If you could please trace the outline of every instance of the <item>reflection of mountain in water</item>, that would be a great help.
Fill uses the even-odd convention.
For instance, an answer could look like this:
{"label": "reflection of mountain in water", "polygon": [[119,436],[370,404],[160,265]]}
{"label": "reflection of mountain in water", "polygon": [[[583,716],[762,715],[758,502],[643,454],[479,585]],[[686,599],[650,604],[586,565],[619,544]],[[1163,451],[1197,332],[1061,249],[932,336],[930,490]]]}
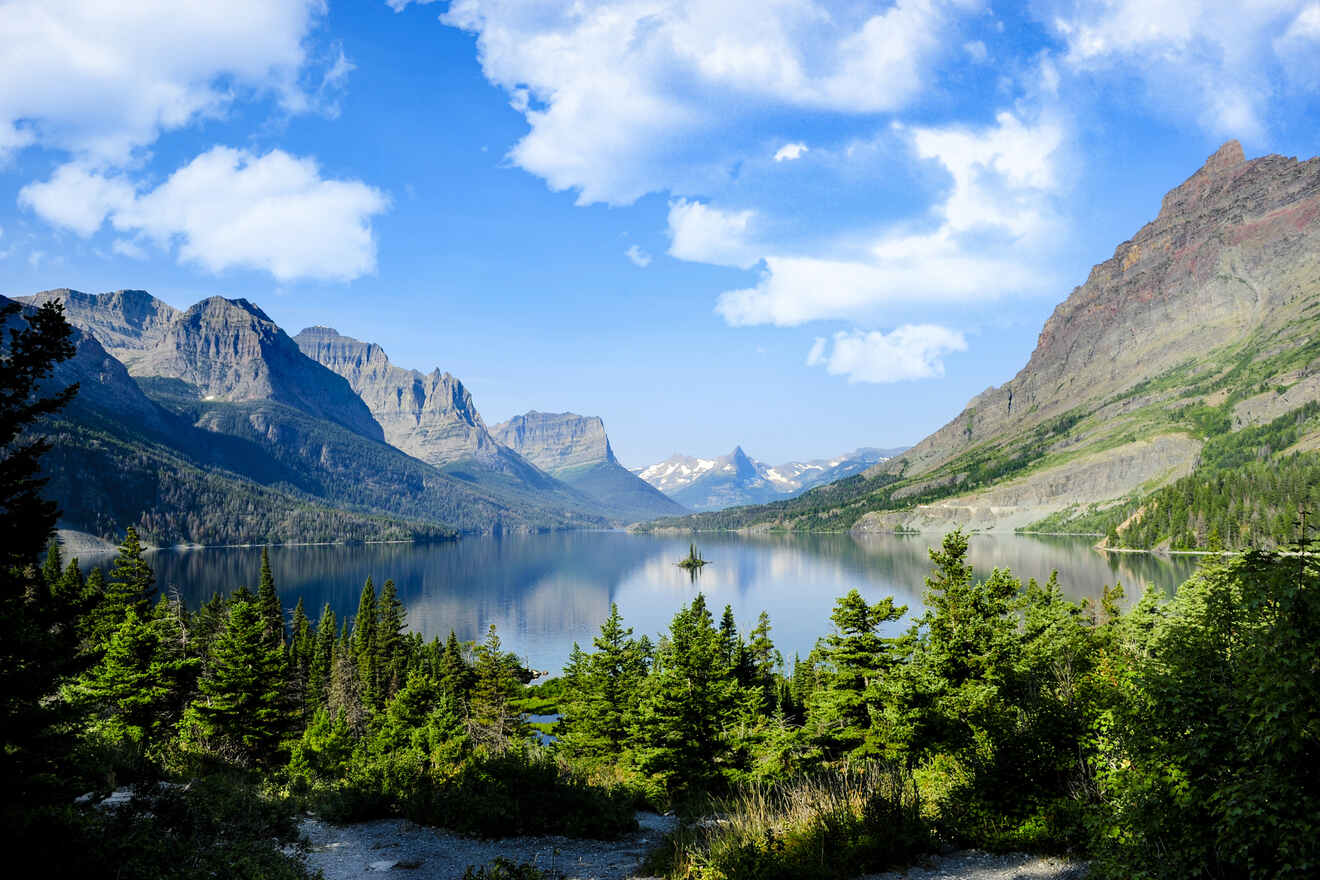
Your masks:
{"label": "reflection of mountain in water", "polygon": [[[579,532],[495,538],[471,538],[452,543],[269,548],[272,567],[286,605],[292,606],[301,597],[314,620],[327,601],[340,617],[355,614],[363,581],[370,575],[378,586],[391,577],[409,610],[409,626],[428,638],[455,630],[462,639],[480,638],[490,623],[496,624],[506,645],[540,668],[559,668],[575,641],[588,646],[613,601],[617,601],[628,625],[653,637],[666,628],[674,612],[701,590],[717,615],[725,604],[731,605],[740,626],[751,627],[761,609],[770,612],[776,642],[787,657],[809,651],[817,638],[827,632],[834,599],[855,587],[873,602],[889,594],[918,613],[932,538],[879,535],[856,540],[846,535],[703,536],[699,546],[710,563],[694,580],[674,564],[688,552],[689,537],[640,536],[613,532]],[[1045,578],[1057,568],[1064,591],[1074,598],[1098,596],[1103,585],[1122,580],[1132,597],[1149,581],[1169,590],[1194,569],[1194,561],[1129,554],[1105,556],[1094,551],[1085,540],[976,535],[971,541],[971,559],[981,577],[995,566],[1010,568],[1021,577]],[[163,591],[174,587],[193,608],[211,595],[258,582],[261,549],[235,548],[157,552],[150,558]]]}

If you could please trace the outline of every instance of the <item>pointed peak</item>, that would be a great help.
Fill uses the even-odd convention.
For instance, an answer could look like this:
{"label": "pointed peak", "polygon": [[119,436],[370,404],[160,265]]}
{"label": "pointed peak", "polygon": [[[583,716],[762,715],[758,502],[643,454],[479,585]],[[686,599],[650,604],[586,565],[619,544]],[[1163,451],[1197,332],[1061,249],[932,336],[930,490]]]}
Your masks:
{"label": "pointed peak", "polygon": [[1216,152],[1209,157],[1203,166],[1202,170],[1208,173],[1215,173],[1235,167],[1245,162],[1245,154],[1242,146],[1238,140],[1232,139],[1223,144]]}

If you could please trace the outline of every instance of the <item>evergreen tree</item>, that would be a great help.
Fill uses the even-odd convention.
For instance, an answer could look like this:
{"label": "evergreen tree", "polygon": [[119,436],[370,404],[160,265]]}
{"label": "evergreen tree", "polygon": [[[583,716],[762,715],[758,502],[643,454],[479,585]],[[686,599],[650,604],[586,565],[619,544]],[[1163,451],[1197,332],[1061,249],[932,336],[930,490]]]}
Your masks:
{"label": "evergreen tree", "polygon": [[90,671],[78,690],[92,704],[94,725],[110,740],[130,743],[146,749],[158,747],[171,732],[179,717],[177,711],[190,679],[200,662],[197,658],[189,658],[163,638],[170,625],[163,619],[142,620],[131,607],[124,621],[112,636],[101,660]]}
{"label": "evergreen tree", "polygon": [[263,548],[261,561],[260,580],[257,596],[258,607],[262,618],[264,636],[270,645],[283,648],[285,641],[284,611],[279,599],[269,560],[268,550]]}
{"label": "evergreen tree", "polygon": [[907,610],[905,606],[895,606],[891,596],[869,605],[855,588],[837,601],[831,617],[835,631],[823,640],[816,667],[816,686],[809,700],[809,722],[828,752],[836,757],[846,753],[860,754],[871,730],[874,716],[882,710],[881,679],[899,662],[893,651],[893,641],[879,635],[880,626],[899,619]]}
{"label": "evergreen tree", "polygon": [[314,647],[311,625],[305,611],[303,600],[300,596],[292,617],[290,640],[288,646],[288,661],[291,689],[295,703],[304,723],[312,711],[313,705],[309,683]]}
{"label": "evergreen tree", "polygon": [[358,668],[363,704],[367,706],[375,705],[379,687],[379,657],[376,650],[376,640],[379,628],[377,596],[372,579],[368,577],[361,592],[357,615],[354,620],[351,648],[353,657]]}
{"label": "evergreen tree", "polygon": [[524,727],[520,713],[513,704],[520,694],[522,682],[519,675],[520,665],[513,656],[504,652],[494,624],[490,624],[485,641],[477,647],[469,715],[474,741],[496,752],[502,751],[523,732]]}
{"label": "evergreen tree", "polygon": [[0,834],[23,835],[44,803],[56,795],[51,783],[65,775],[57,771],[69,746],[67,735],[71,706],[54,697],[60,685],[85,666],[76,625],[78,608],[50,591],[38,568],[40,552],[50,544],[58,513],[56,505],[40,497],[46,480],[40,477],[41,460],[51,443],[28,432],[74,397],[76,385],[52,392],[46,384],[56,365],[76,353],[60,304],[49,303],[24,315],[22,306],[11,302],[0,306],[0,777],[6,781],[0,800]]}
{"label": "evergreen tree", "polygon": [[319,706],[325,704],[327,700],[335,654],[335,645],[338,632],[338,626],[335,615],[329,604],[325,603],[322,614],[316,626],[313,646],[309,662],[308,679],[309,702]]}
{"label": "evergreen tree", "polygon": [[708,788],[716,784],[725,770],[731,769],[737,745],[732,734],[745,709],[746,698],[725,658],[725,643],[700,593],[689,606],[680,610],[672,620],[668,636],[658,648],[654,671],[645,682],[634,729],[643,770],[661,775],[672,792]]}
{"label": "evergreen tree", "polygon": [[475,677],[471,666],[464,657],[462,647],[457,639],[455,632],[451,629],[440,659],[440,682],[442,689],[451,694],[461,704],[466,704],[470,698],[471,692],[475,682]]}
{"label": "evergreen tree", "polygon": [[275,760],[288,727],[289,715],[285,702],[285,661],[282,651],[269,643],[260,609],[251,601],[235,601],[230,605],[227,626],[212,646],[205,671],[199,686],[200,695],[190,708],[189,740],[219,754],[235,758],[240,762],[268,766]]}
{"label": "evergreen tree", "polygon": [[98,609],[95,636],[99,642],[106,642],[132,609],[140,620],[149,617],[156,592],[154,572],[144,559],[144,549],[135,528],[130,526],[113,562],[103,596]]}
{"label": "evergreen tree", "polygon": [[388,579],[383,586],[378,604],[377,625],[374,642],[375,658],[379,686],[378,705],[382,705],[403,685],[405,676],[404,659],[405,646],[404,633],[405,628],[403,603],[399,600],[394,580]]}
{"label": "evergreen tree", "polygon": [[47,589],[53,593],[58,591],[64,574],[64,566],[59,541],[54,539],[49,545],[42,568],[42,577]]}
{"label": "evergreen tree", "polygon": [[565,673],[564,690],[569,697],[563,709],[561,747],[566,753],[589,758],[617,757],[625,746],[637,704],[641,682],[646,674],[646,661],[639,643],[632,638],[632,629],[624,627],[617,605],[612,602],[610,614],[593,642],[596,652],[587,656],[576,644]]}
{"label": "evergreen tree", "polygon": [[756,627],[751,631],[746,648],[746,663],[748,670],[746,684],[759,689],[762,695],[762,711],[769,713],[776,703],[775,688],[776,684],[775,671],[783,665],[783,656],[775,647],[770,635],[772,629],[768,613],[764,610],[759,613]]}

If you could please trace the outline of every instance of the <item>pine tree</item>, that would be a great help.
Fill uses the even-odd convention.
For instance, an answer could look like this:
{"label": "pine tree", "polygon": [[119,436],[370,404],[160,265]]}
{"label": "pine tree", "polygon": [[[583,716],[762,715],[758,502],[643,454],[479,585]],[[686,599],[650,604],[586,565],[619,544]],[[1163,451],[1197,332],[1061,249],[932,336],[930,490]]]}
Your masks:
{"label": "pine tree", "polygon": [[816,667],[816,686],[809,702],[809,722],[831,754],[837,756],[850,752],[857,753],[867,739],[874,715],[879,712],[882,696],[879,687],[881,679],[899,662],[891,640],[878,635],[882,624],[900,619],[907,610],[905,606],[895,606],[892,597],[870,605],[855,588],[837,601],[831,617],[835,631],[823,640]]}
{"label": "pine tree", "polygon": [[0,835],[22,835],[47,797],[56,796],[50,782],[64,777],[72,706],[55,696],[60,686],[86,665],[78,643],[77,608],[48,590],[38,567],[41,552],[51,541],[58,514],[57,505],[42,498],[41,457],[51,448],[48,440],[27,433],[73,398],[76,385],[51,393],[47,382],[56,365],[75,354],[71,330],[57,302],[26,312],[18,303],[6,302],[0,309],[0,777],[6,781],[0,797]]}
{"label": "pine tree", "polygon": [[746,648],[746,664],[749,671],[745,683],[758,689],[762,695],[762,711],[770,712],[775,703],[775,672],[783,663],[782,655],[775,647],[770,635],[772,629],[768,613],[764,610],[759,613],[756,627],[751,631]]}
{"label": "pine tree", "polygon": [[646,674],[646,661],[639,643],[632,638],[632,629],[624,627],[617,606],[612,603],[610,614],[593,642],[596,652],[588,656],[576,644],[564,676],[564,690],[569,696],[563,709],[561,747],[568,754],[590,758],[617,757],[629,738],[631,721],[635,714],[641,683]]}
{"label": "pine tree", "polygon": [[111,637],[101,660],[90,671],[78,690],[93,706],[95,726],[110,740],[128,742],[149,750],[162,744],[179,718],[178,710],[191,679],[200,664],[199,659],[186,657],[176,643],[172,644],[164,637],[171,629],[167,618],[142,620],[131,607],[124,621]]}
{"label": "pine tree", "polygon": [[504,652],[494,624],[490,624],[485,641],[477,647],[469,716],[474,740],[492,751],[501,752],[524,731],[520,714],[513,705],[521,690],[516,659]]}
{"label": "pine tree", "polygon": [[268,642],[260,609],[251,601],[236,601],[231,604],[227,626],[211,648],[205,673],[199,685],[200,695],[190,708],[191,720],[189,740],[222,755],[231,756],[240,762],[268,766],[276,760],[281,742],[289,728],[289,714],[285,701],[285,660],[282,652]]}
{"label": "pine tree", "polygon": [[64,568],[59,540],[50,542],[42,568],[42,577],[47,589],[52,592],[56,592],[59,588],[64,572]]}
{"label": "pine tree", "polygon": [[652,674],[646,680],[634,728],[642,768],[647,772],[660,774],[672,791],[711,787],[731,765],[736,747],[732,734],[744,710],[747,694],[743,692],[725,658],[725,643],[700,593],[690,606],[679,611],[671,623],[668,636],[660,645]]}
{"label": "pine tree", "polygon": [[154,573],[144,558],[144,549],[134,526],[126,528],[126,535],[113,562],[98,610],[95,636],[98,641],[106,642],[132,609],[141,620],[149,617],[156,592]]}
{"label": "pine tree", "polygon": [[459,703],[465,704],[469,701],[475,678],[471,665],[465,659],[462,648],[457,639],[455,632],[451,629],[440,660],[440,683],[443,689],[455,697]]}
{"label": "pine tree", "polygon": [[331,677],[338,627],[335,614],[327,602],[316,626],[308,672],[308,701],[318,706],[326,704]]}
{"label": "pine tree", "polygon": [[377,595],[372,580],[369,576],[364,585],[353,627],[352,652],[358,671],[364,705],[375,705],[379,687],[379,658],[375,648],[379,624]]}
{"label": "pine tree", "polygon": [[283,648],[285,643],[284,611],[279,599],[269,560],[268,550],[263,548],[261,561],[260,580],[257,596],[257,601],[263,624],[263,632],[270,645]]}
{"label": "pine tree", "polygon": [[378,604],[377,623],[374,648],[376,655],[375,661],[378,675],[378,706],[383,705],[403,684],[405,673],[403,662],[404,645],[404,614],[403,603],[399,600],[394,580],[388,579],[383,586]]}

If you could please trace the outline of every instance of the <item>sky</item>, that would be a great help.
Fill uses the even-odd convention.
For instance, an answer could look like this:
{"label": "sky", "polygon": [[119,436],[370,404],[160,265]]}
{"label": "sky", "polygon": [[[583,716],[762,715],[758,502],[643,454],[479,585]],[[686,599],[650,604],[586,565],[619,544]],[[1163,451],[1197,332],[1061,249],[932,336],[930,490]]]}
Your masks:
{"label": "sky", "polygon": [[1247,2],[900,0],[896,3],[810,0],[453,0],[252,0],[183,4],[170,0],[0,0],[0,293],[13,296],[61,286],[92,292],[138,287],[182,308],[212,294],[252,299],[290,334],[315,323],[382,345],[399,366],[450,371],[467,385],[488,425],[532,409],[601,416],[624,465],[645,466],[677,452],[713,457],[740,445],[769,464],[914,443],[955,416],[971,396],[1009,379],[1026,363],[1045,319],[1091,269],[1158,213],[1161,198],[1229,138],[1240,139],[1249,157],[1273,153],[1308,158],[1320,152],[1320,1]]}

